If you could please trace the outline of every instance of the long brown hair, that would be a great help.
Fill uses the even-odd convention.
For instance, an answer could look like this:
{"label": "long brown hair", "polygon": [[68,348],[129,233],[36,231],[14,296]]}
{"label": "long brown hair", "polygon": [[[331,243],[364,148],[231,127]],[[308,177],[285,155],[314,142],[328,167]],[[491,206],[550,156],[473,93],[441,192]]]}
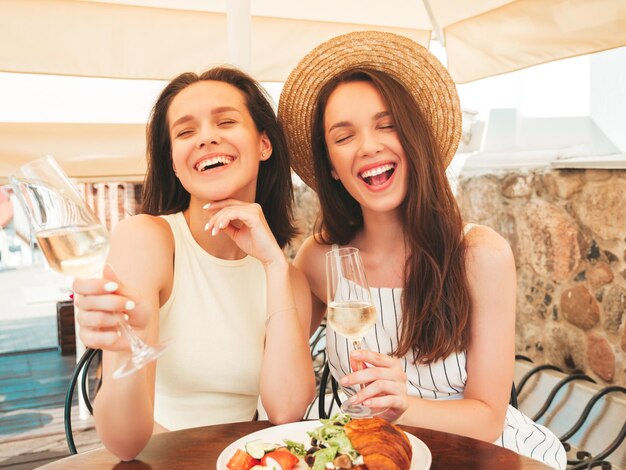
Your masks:
{"label": "long brown hair", "polygon": [[401,301],[403,313],[399,343],[394,355],[400,357],[412,350],[418,362],[432,362],[468,348],[470,301],[465,265],[466,245],[462,234],[463,226],[462,217],[446,176],[444,166],[430,128],[415,100],[401,84],[387,74],[367,69],[352,69],[332,80],[322,89],[314,112],[312,132],[314,164],[322,215],[316,230],[316,238],[323,243],[348,244],[363,226],[363,218],[360,206],[339,181],[332,179],[328,150],[324,136],[324,114],[329,97],[340,83],[363,81],[373,84],[383,97],[393,118],[400,142],[407,156],[408,174],[408,190],[401,207],[407,257],[404,269],[404,287]]}
{"label": "long brown hair", "polygon": [[230,67],[215,67],[199,75],[192,73],[184,73],[173,79],[160,94],[151,112],[147,128],[147,158],[148,162],[142,197],[142,212],[153,215],[171,214],[189,208],[190,194],[186,191],[173,171],[171,151],[172,149],[167,119],[167,113],[174,98],[185,88],[200,81],[220,81],[236,87],[244,96],[248,110],[259,132],[265,132],[272,144],[272,153],[270,158],[260,162],[257,180],[255,201],[261,205],[268,224],[280,246],[284,247],[297,232],[293,221],[293,192],[288,153],[284,134],[277,122],[275,113],[267,94],[260,84],[240,70]]}

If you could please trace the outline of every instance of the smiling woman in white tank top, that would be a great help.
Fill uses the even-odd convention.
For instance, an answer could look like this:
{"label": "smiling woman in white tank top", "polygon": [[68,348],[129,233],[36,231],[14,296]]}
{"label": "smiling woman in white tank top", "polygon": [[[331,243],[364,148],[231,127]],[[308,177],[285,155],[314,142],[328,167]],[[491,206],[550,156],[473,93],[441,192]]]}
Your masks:
{"label": "smiling woman in white tank top", "polygon": [[[88,347],[103,349],[103,384],[94,401],[95,425],[105,447],[123,460],[131,460],[142,450],[154,432],[253,419],[259,398],[271,422],[282,423],[300,420],[314,395],[315,384],[307,337],[310,320],[310,293],[304,276],[288,264],[282,250],[295,233],[291,212],[292,197],[291,176],[284,138],[264,90],[250,77],[235,68],[216,67],[202,74],[184,73],[170,82],[157,99],[148,126],[148,171],[144,186],[142,214],[122,220],[115,229],[103,279],[78,279],[74,284],[81,338]],[[119,334],[115,313],[124,312],[136,333],[149,344],[171,340],[171,347],[158,361],[125,378],[115,381],[111,374],[126,357],[129,345]]]}

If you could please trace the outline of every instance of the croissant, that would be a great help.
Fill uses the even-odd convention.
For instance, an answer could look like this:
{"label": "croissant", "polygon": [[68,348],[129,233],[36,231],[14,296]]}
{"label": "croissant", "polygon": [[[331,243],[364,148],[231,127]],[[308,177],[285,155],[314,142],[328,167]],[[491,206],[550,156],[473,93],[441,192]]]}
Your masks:
{"label": "croissant", "polygon": [[411,445],[405,433],[396,426],[380,418],[369,418],[367,419],[354,419],[345,425],[345,431],[354,448],[364,458],[364,463],[368,470],[409,470],[411,465],[412,453]]}

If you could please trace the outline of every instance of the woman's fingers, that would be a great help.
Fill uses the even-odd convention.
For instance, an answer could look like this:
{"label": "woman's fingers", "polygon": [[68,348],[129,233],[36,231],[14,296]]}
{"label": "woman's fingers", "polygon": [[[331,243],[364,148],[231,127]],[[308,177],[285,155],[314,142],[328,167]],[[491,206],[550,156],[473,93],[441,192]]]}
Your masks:
{"label": "woman's fingers", "polygon": [[[227,206],[213,214],[209,221],[205,226],[205,230],[215,235],[222,230],[232,230],[236,231],[243,224],[250,228],[260,227],[265,225],[264,217],[261,209],[258,204],[242,203]],[[234,222],[241,222],[239,225]]]}
{"label": "woman's fingers", "polygon": [[80,329],[80,338],[85,345],[92,348],[115,351],[127,350],[129,347],[128,342],[124,335],[121,333],[119,329],[99,330],[87,329]]}
{"label": "woman's fingers", "polygon": [[405,372],[401,368],[399,360],[388,355],[366,350],[356,350],[351,353],[351,363],[367,363],[368,367],[358,369],[353,366],[353,372],[340,380],[341,386],[349,386],[362,384],[363,388],[358,389],[356,394],[350,398],[350,403],[362,403],[366,406],[377,408],[388,408],[392,410],[389,416],[398,416],[404,412],[408,406],[407,389],[407,380]]}
{"label": "woman's fingers", "polygon": [[86,295],[76,294],[74,298],[75,305],[78,310],[86,312],[101,311],[99,312],[120,313],[129,312],[133,310],[135,306],[134,301],[124,296],[104,293],[100,295]]}
{"label": "woman's fingers", "polygon": [[81,328],[98,329],[104,329],[119,328],[119,321],[117,317],[111,313],[105,312],[91,311],[87,312],[79,309],[77,318]]}
{"label": "woman's fingers", "polygon": [[352,359],[370,364],[376,367],[386,367],[391,368],[396,367],[400,368],[400,364],[398,359],[388,355],[368,350],[363,349],[359,349],[351,352],[350,357]]}
{"label": "woman's fingers", "polygon": [[73,283],[75,309],[80,330],[80,338],[88,347],[117,351],[128,349],[128,341],[121,331],[120,321],[127,321],[134,326],[132,313],[136,306],[129,289],[120,281],[110,265],[106,265],[101,279],[75,279]]}
{"label": "woman's fingers", "polygon": [[353,404],[357,404],[361,403],[366,406],[374,408],[388,408],[393,409],[393,414],[398,416],[404,412],[408,407],[408,398],[406,388],[406,384],[397,381],[381,380],[377,380],[358,390],[356,394],[349,399],[349,403]]}
{"label": "woman's fingers", "polygon": [[119,285],[117,282],[102,278],[96,279],[85,279],[77,278],[73,280],[72,289],[75,294],[84,295],[101,295],[117,291],[119,289]]}
{"label": "woman's fingers", "polygon": [[124,296],[129,300],[133,300],[135,296],[133,292],[129,289],[120,281],[110,265],[106,264],[104,269],[102,278],[94,279],[88,279],[78,278],[74,279],[72,286],[76,300],[76,295],[85,297],[88,296],[100,296],[114,293],[120,296]]}

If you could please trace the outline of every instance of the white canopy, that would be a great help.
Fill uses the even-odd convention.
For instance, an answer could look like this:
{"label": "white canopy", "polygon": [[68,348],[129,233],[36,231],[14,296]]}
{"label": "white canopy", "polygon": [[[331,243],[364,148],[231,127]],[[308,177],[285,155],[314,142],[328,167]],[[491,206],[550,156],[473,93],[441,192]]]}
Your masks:
{"label": "white canopy", "polygon": [[[298,59],[315,46],[332,36],[353,30],[380,29],[404,34],[427,46],[432,33],[445,43],[450,71],[457,84],[549,61],[626,45],[626,2],[622,0],[470,0],[328,0],[304,1],[282,0],[251,0],[251,73],[260,81],[283,81]],[[204,69],[214,64],[228,62],[227,0],[0,0],[0,71],[125,78],[169,79],[183,71]]]}
{"label": "white canopy", "polygon": [[[385,0],[327,0],[305,1],[283,0],[251,0],[250,41],[250,73],[261,81],[283,81],[291,69],[305,53],[328,38],[348,31],[374,29],[397,32],[428,46],[431,34],[445,44],[450,73],[458,84],[554,60],[626,45],[626,0]],[[170,79],[183,71],[200,71],[217,64],[229,62],[227,9],[237,0],[0,0],[0,71],[9,72],[140,79]],[[125,162],[130,154],[143,157],[143,136],[130,147],[121,148],[104,141],[127,142],[129,132],[138,137],[137,129],[122,131],[125,126],[115,126],[122,134],[100,134],[100,124],[89,127],[97,133],[90,137],[83,134],[86,143],[98,141],[112,152],[111,168],[102,173],[91,164],[92,146],[79,147],[76,132],[68,136],[69,141],[62,144],[59,136],[33,124],[29,131],[40,151],[33,155],[28,154],[29,143],[16,141],[12,133],[23,125],[1,125],[0,130],[0,179],[5,173],[3,169],[21,160],[49,153],[74,161],[84,160],[85,164],[76,176],[117,175],[135,176],[139,168]],[[60,132],[58,126],[46,125],[48,129]]]}

